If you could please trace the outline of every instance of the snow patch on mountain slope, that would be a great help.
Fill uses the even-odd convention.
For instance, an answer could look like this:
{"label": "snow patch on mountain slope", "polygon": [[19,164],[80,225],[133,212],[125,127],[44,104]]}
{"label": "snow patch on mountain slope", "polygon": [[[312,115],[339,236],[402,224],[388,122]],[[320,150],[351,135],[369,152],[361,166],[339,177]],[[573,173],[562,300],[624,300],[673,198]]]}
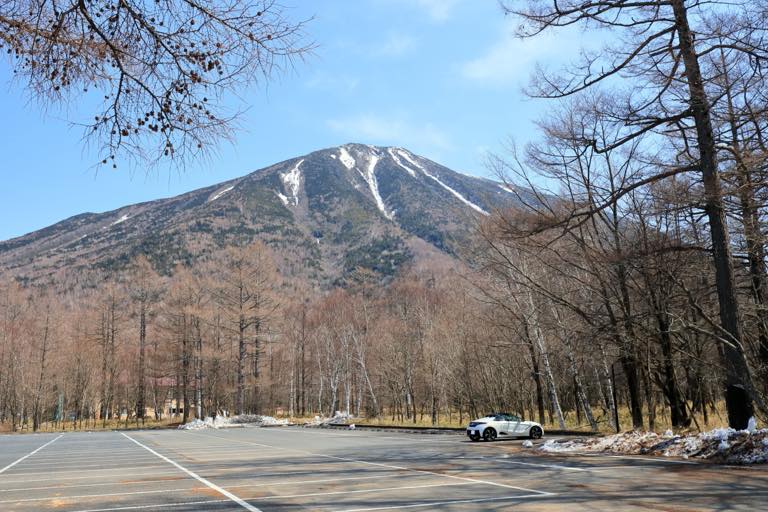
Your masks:
{"label": "snow patch on mountain slope", "polygon": [[412,158],[409,154],[402,150],[398,150],[398,153],[406,159],[411,164],[420,170],[428,177],[435,181],[462,202],[473,209],[484,215],[490,215],[484,209],[467,199],[460,193],[442,181],[436,176],[430,173],[421,165]]}
{"label": "snow patch on mountain slope", "polygon": [[129,219],[131,217],[127,214],[124,214],[117,220],[111,223],[111,226],[114,226],[122,223]]}
{"label": "snow patch on mountain slope", "polygon": [[234,189],[234,185],[233,185],[217,192],[212,196],[209,198],[207,202],[211,202],[219,198],[228,192]]}
{"label": "snow patch on mountain slope", "polygon": [[365,173],[361,169],[359,172],[368,184],[372,195],[378,207],[387,219],[392,220],[394,217],[394,212],[388,211],[384,202],[379,192],[377,179],[375,173],[375,168],[381,158],[376,154],[371,154]]}
{"label": "snow patch on mountain slope", "polygon": [[348,152],[344,146],[339,148],[340,153],[339,158],[342,163],[348,170],[352,170],[355,167],[356,163],[355,159]]}
{"label": "snow patch on mountain slope", "polygon": [[[402,168],[407,172],[413,177],[416,177],[417,172],[413,169],[405,165],[399,158],[397,153],[401,153],[401,150],[394,150],[391,148],[386,149],[390,155],[398,166]],[[407,158],[407,155],[401,155],[406,158]]]}
{"label": "snow patch on mountain slope", "polygon": [[275,191],[276,195],[280,198],[282,203],[286,206],[289,206],[290,202],[288,197],[281,193],[282,192]]}
{"label": "snow patch on mountain slope", "polygon": [[300,180],[301,176],[300,167],[303,163],[305,159],[301,159],[289,172],[280,174],[281,179],[285,187],[286,191],[290,193],[290,202],[296,207],[299,203],[298,195],[300,186]]}

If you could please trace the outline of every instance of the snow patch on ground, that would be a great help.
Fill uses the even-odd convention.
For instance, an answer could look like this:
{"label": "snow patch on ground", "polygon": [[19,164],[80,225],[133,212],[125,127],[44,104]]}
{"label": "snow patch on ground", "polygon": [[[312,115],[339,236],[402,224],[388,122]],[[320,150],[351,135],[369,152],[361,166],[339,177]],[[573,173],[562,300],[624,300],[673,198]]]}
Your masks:
{"label": "snow patch on ground", "polygon": [[484,215],[490,215],[484,209],[474,203],[471,202],[460,193],[445,183],[436,176],[430,173],[421,165],[414,160],[409,154],[402,150],[398,150],[398,154],[407,160],[412,165],[420,170],[428,177],[435,181],[462,202],[476,211]]}
{"label": "snow patch on ground", "polygon": [[339,158],[342,163],[348,170],[352,170],[356,166],[356,162],[354,158],[348,152],[344,146],[339,148],[340,153]]}
{"label": "snow patch on ground", "polygon": [[336,411],[334,416],[330,417],[322,416],[315,416],[313,420],[307,423],[306,425],[313,426],[327,425],[327,424],[344,422],[354,418],[354,416],[347,413],[346,412]]}
{"label": "snow patch on ground", "polygon": [[124,214],[117,220],[111,223],[111,226],[114,226],[122,223],[129,219],[131,217],[127,214]]}
{"label": "snow patch on ground", "polygon": [[662,435],[651,432],[629,432],[598,438],[589,438],[564,441],[550,440],[544,443],[539,449],[549,453],[585,452],[604,452],[633,455],[656,455],[668,457],[697,458],[732,464],[768,463],[768,429],[740,430],[720,428],[697,434],[675,435],[669,430]]}
{"label": "snow patch on ground", "polygon": [[522,447],[527,448],[533,448],[534,445],[533,445],[532,441],[528,440],[526,440],[522,442]]}
{"label": "snow patch on ground", "polygon": [[394,213],[387,210],[386,206],[379,192],[377,179],[375,173],[375,168],[380,160],[379,156],[375,154],[371,154],[365,173],[361,170],[359,171],[361,175],[365,180],[367,182],[372,195],[379,209],[387,219],[392,220],[394,217]]}
{"label": "snow patch on ground", "polygon": [[304,161],[302,158],[289,172],[280,174],[281,179],[285,187],[286,191],[290,193],[290,202],[295,206],[299,205],[299,200],[298,196],[301,176],[300,167]]}
{"label": "snow patch on ground", "polygon": [[177,428],[187,430],[217,429],[231,427],[235,425],[264,426],[270,425],[287,425],[289,421],[283,419],[279,420],[271,416],[253,415],[246,414],[230,417],[218,416],[214,418],[207,417],[203,420],[195,419]]}
{"label": "snow patch on ground", "polygon": [[211,202],[219,198],[228,192],[234,189],[234,185],[233,185],[217,192],[212,196],[209,198],[207,202]]}

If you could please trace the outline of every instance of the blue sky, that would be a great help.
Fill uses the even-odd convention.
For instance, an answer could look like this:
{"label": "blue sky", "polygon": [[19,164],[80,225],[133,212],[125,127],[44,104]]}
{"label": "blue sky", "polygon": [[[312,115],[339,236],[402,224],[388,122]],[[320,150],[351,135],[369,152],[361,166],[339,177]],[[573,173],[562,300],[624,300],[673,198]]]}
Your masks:
{"label": "blue sky", "polygon": [[100,212],[137,202],[166,197],[239,176],[267,165],[321,148],[352,142],[402,146],[467,174],[488,175],[483,163],[487,151],[499,152],[510,137],[522,143],[535,137],[535,122],[547,105],[526,99],[521,92],[536,62],[557,60],[569,44],[546,36],[530,42],[513,38],[514,20],[504,16],[495,0],[292,0],[291,16],[298,19],[315,16],[307,27],[308,35],[318,46],[314,54],[279,76],[265,89],[246,91],[241,95],[247,109],[234,143],[224,143],[210,161],[197,163],[179,172],[161,168],[151,172],[92,168],[97,156],[82,145],[82,130],[69,122],[90,118],[94,111],[74,105],[64,112],[40,108],[12,79],[8,61],[0,61],[0,108],[5,122],[0,123],[1,174],[0,205],[0,240],[15,237],[85,211]]}

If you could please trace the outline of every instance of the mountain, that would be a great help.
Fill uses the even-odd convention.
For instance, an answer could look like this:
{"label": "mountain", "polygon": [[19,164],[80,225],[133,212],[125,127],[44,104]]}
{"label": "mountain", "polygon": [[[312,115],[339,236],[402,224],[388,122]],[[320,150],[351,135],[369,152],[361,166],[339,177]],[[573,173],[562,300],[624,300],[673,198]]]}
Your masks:
{"label": "mountain", "polygon": [[369,268],[387,279],[403,264],[446,260],[459,257],[478,218],[497,207],[513,204],[518,196],[500,183],[459,173],[402,148],[347,144],[287,160],[233,180],[173,197],[128,206],[104,213],[83,213],[32,233],[0,243],[0,275],[12,275],[21,280],[43,280],[92,268],[121,269],[138,254],[146,254],[158,271],[168,274],[177,263],[189,264],[228,245],[261,239],[275,250],[281,271],[287,275],[304,277],[323,287],[343,282],[357,267]]}

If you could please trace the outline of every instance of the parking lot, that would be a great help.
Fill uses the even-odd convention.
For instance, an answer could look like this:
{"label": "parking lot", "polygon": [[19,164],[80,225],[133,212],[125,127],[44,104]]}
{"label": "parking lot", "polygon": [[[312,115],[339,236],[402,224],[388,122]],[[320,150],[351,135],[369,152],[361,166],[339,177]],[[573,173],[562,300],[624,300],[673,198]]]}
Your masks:
{"label": "parking lot", "polygon": [[287,427],[192,431],[141,431],[0,436],[0,511],[158,511],[227,510],[272,511],[311,510],[315,511],[432,510],[466,511],[471,510],[768,510],[768,471],[755,467],[738,468],[642,457],[586,456],[546,456],[521,447],[521,441],[474,443],[457,434],[432,435],[383,432],[324,430]]}

